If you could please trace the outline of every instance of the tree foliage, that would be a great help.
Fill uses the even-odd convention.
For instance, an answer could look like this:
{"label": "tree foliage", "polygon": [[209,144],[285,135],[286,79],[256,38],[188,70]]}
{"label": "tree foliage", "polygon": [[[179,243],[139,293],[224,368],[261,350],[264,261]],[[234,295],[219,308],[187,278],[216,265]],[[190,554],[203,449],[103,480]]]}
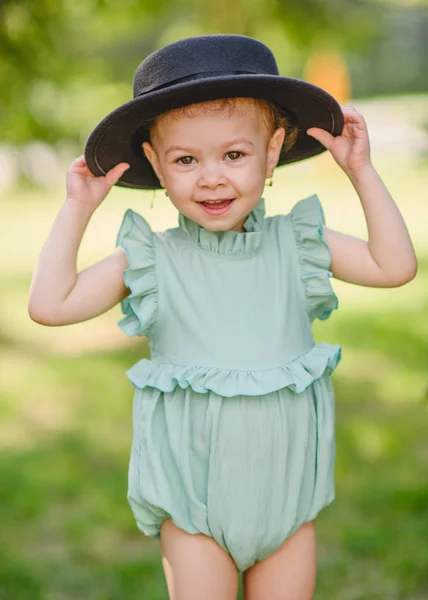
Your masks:
{"label": "tree foliage", "polygon": [[[0,6],[0,88],[1,98],[0,127],[3,138],[19,143],[31,138],[43,139],[52,142],[64,136],[79,139],[81,132],[77,124],[79,111],[83,121],[94,118],[88,103],[95,102],[89,91],[95,85],[126,81],[129,91],[133,72],[143,57],[160,45],[188,35],[223,32],[239,33],[256,37],[269,44],[289,71],[295,69],[314,44],[329,42],[340,48],[354,48],[376,35],[376,12],[370,4],[363,4],[361,0],[238,0],[232,2],[228,0],[155,0],[29,0],[4,0]],[[128,99],[120,90],[114,97],[124,101]],[[113,92],[106,87],[106,95]]]}

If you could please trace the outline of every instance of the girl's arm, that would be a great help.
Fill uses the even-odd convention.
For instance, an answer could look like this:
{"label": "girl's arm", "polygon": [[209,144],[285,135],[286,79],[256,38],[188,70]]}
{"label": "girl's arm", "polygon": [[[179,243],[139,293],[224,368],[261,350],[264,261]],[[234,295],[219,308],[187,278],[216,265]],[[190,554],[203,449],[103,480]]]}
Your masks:
{"label": "girl's arm", "polygon": [[129,290],[123,282],[123,272],[128,266],[125,251],[119,246],[108,257],[78,273],[76,267],[78,250],[85,230],[93,213],[105,197],[115,182],[128,167],[125,163],[121,163],[108,172],[105,177],[94,177],[87,168],[84,158],[80,157],[72,163],[67,175],[67,198],[60,210],[41,252],[31,283],[28,304],[28,310],[31,318],[38,323],[46,325],[64,325],[88,320],[108,310],[129,294]]}
{"label": "girl's arm", "polygon": [[324,227],[325,240],[331,251],[331,270],[336,278],[352,283],[372,287],[394,287],[402,285],[414,278],[417,271],[417,261],[411,240],[405,224],[398,208],[371,162],[367,128],[363,118],[354,108],[344,107],[345,126],[341,135],[335,138],[322,129],[312,128],[307,132],[322,143],[332,154],[336,161],[349,177],[360,199],[365,216],[368,230],[368,242]]}

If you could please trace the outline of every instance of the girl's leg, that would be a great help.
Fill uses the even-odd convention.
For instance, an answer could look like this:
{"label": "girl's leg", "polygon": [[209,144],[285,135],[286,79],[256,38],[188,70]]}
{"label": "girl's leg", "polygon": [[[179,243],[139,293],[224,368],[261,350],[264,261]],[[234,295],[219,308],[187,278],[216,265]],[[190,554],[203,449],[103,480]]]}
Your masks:
{"label": "girl's leg", "polygon": [[161,544],[162,559],[170,600],[236,600],[239,582],[237,568],[230,555],[216,542],[211,538],[202,534],[190,534],[175,526],[171,519],[167,519],[162,523],[160,544]]}
{"label": "girl's leg", "polygon": [[256,563],[244,573],[244,594],[245,600],[311,600],[314,596],[316,576],[316,541],[315,522],[311,521],[304,524],[289,538],[282,544],[276,552],[265,559]]}

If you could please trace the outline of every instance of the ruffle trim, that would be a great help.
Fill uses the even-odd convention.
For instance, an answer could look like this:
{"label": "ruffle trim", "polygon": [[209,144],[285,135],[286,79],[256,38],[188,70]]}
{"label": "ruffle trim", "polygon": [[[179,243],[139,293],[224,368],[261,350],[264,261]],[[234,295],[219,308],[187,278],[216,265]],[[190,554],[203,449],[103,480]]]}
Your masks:
{"label": "ruffle trim", "polygon": [[338,299],[334,292],[330,280],[333,274],[329,269],[331,262],[330,250],[323,236],[323,226],[325,222],[323,210],[319,199],[315,194],[298,202],[292,209],[290,213],[290,218],[297,248],[301,270],[301,276],[306,298],[306,307],[311,323],[315,318],[326,320],[330,315],[332,311],[338,308]]}
{"label": "ruffle trim", "polygon": [[178,386],[184,389],[189,387],[199,393],[213,392],[224,397],[231,397],[239,395],[257,396],[269,393],[286,387],[297,393],[301,392],[326,372],[332,373],[341,359],[341,347],[322,342],[317,344],[306,354],[297,358],[285,365],[266,370],[246,370],[224,369],[196,366],[182,366],[170,363],[159,363],[144,359],[138,362],[125,373],[135,387],[142,389],[148,387],[155,388],[163,392],[171,392]]}
{"label": "ruffle trim", "polygon": [[181,213],[179,215],[179,225],[194,242],[203,250],[223,255],[239,257],[252,254],[256,252],[260,245],[263,233],[265,210],[265,202],[262,197],[248,216],[243,226],[245,230],[244,232],[238,232],[233,230],[219,231],[212,231],[204,228]]}
{"label": "ruffle trim", "polygon": [[142,216],[128,208],[125,213],[117,237],[116,246],[121,245],[125,250],[128,260],[128,267],[123,273],[124,283],[131,290],[131,294],[121,301],[121,308],[125,317],[118,322],[119,327],[129,336],[138,335],[145,335],[156,320],[158,309],[158,302],[155,266],[155,249],[153,235],[149,225]]}

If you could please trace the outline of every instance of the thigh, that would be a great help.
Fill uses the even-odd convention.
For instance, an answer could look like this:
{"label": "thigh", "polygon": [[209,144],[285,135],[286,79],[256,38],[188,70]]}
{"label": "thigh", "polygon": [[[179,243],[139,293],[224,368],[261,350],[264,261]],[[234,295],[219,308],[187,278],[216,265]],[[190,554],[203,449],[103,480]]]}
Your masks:
{"label": "thigh", "polygon": [[244,594],[245,600],[312,600],[315,591],[316,569],[316,543],[315,522],[311,521],[304,524],[289,538],[283,543],[275,553],[254,565],[244,573]]}
{"label": "thigh", "polygon": [[231,557],[220,545],[211,538],[203,534],[190,534],[175,526],[171,519],[167,519],[162,523],[160,540],[163,564],[170,600],[232,600],[236,600],[238,589],[238,572],[236,566]]}

